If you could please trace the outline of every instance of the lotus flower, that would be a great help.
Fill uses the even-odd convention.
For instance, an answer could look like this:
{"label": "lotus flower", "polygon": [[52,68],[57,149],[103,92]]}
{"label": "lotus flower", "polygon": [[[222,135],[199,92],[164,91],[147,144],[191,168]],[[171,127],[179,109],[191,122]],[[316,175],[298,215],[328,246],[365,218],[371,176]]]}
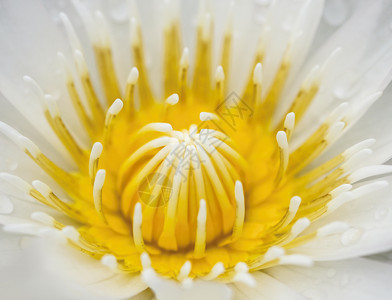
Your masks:
{"label": "lotus flower", "polygon": [[[392,249],[391,182],[392,165],[384,164],[392,157],[391,108],[388,86],[392,74],[391,1],[385,1],[293,0],[224,2],[135,1],[1,1],[1,106],[1,182],[0,221],[3,226],[2,248],[13,254],[13,242],[20,248],[27,247],[19,263],[9,264],[1,270],[11,298],[30,298],[32,294],[41,299],[74,299],[103,296],[110,299],[137,297],[145,299],[320,299],[386,299],[390,297],[391,265],[379,257],[359,258]],[[85,287],[76,294],[67,294],[75,285]],[[54,273],[44,272],[43,264],[50,266]]]}

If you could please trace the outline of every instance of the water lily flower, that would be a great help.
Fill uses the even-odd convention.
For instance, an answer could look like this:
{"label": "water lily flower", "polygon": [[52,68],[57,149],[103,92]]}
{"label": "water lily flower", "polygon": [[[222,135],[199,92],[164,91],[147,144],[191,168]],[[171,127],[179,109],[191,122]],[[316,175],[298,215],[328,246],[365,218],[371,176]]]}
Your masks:
{"label": "water lily flower", "polygon": [[[392,192],[390,187],[392,167],[386,163],[392,156],[392,108],[388,86],[392,75],[392,1],[369,1],[320,0],[232,1],[80,1],[5,0],[0,3],[0,85],[1,95],[0,134],[1,156],[0,191],[1,255],[13,245],[29,247],[36,240],[46,241],[34,250],[65,282],[61,284],[36,266],[25,263],[1,269],[2,282],[14,277],[19,293],[37,293],[42,298],[58,299],[64,296],[72,282],[105,299],[150,299],[386,299],[390,297],[392,265],[382,259],[367,256],[392,250]],[[34,270],[34,277],[45,276],[45,289],[25,273]],[[40,294],[41,289],[52,293]]]}

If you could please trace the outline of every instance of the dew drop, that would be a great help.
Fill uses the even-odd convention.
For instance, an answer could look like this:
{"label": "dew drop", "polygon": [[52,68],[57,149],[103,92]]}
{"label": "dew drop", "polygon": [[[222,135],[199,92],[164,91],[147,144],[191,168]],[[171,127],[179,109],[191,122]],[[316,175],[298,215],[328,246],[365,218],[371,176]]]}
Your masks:
{"label": "dew drop", "polygon": [[327,277],[329,278],[333,278],[336,274],[336,270],[332,268],[331,268],[327,270]]}
{"label": "dew drop", "polygon": [[4,195],[0,195],[0,213],[3,214],[9,214],[13,212],[14,207],[11,200],[6,196]]}
{"label": "dew drop", "polygon": [[329,25],[334,26],[338,26],[340,25],[347,19],[348,15],[348,10],[347,3],[346,3],[342,0],[330,0],[332,1],[327,1],[325,6],[324,15],[323,14],[324,19]]}
{"label": "dew drop", "polygon": [[255,17],[255,22],[260,25],[264,24],[266,20],[265,15],[261,14],[257,14]]}
{"label": "dew drop", "polygon": [[346,274],[344,274],[341,279],[340,282],[340,286],[343,287],[347,286],[349,283],[349,276]]}
{"label": "dew drop", "polygon": [[386,218],[389,212],[388,208],[380,208],[375,212],[374,217],[376,221],[381,221]]}
{"label": "dew drop", "polygon": [[271,1],[272,0],[255,0],[255,3],[258,5],[265,6],[270,5]]}
{"label": "dew drop", "polygon": [[363,230],[356,228],[351,228],[342,234],[341,239],[341,241],[342,245],[347,246],[352,245],[359,241],[362,236],[363,232]]}
{"label": "dew drop", "polygon": [[109,16],[113,22],[120,23],[120,24],[128,21],[128,12],[125,1],[120,2],[116,1],[118,3],[112,4],[111,2],[111,6],[109,10]]}
{"label": "dew drop", "polygon": [[17,169],[18,165],[18,163],[14,161],[7,161],[7,167],[9,171],[15,171]]}
{"label": "dew drop", "polygon": [[307,299],[318,300],[328,299],[327,298],[324,292],[321,291],[316,289],[309,289],[305,291],[301,294]]}

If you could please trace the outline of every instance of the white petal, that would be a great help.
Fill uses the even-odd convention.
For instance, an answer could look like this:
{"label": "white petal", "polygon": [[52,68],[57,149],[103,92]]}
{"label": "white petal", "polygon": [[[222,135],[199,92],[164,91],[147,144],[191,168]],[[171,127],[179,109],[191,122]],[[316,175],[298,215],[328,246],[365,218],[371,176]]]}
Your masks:
{"label": "white petal", "polygon": [[[90,291],[78,283],[73,283],[72,280],[67,279],[61,269],[54,269],[48,263],[47,259],[50,254],[46,251],[47,249],[44,243],[30,240],[28,244],[24,243],[26,247],[22,250],[19,249],[22,244],[16,240],[15,247],[11,247],[7,257],[2,248],[1,250],[1,259],[8,257],[6,261],[0,265],[0,286],[2,293],[2,298],[7,299],[31,299],[32,297],[36,299],[59,299],[64,300],[68,299],[73,300],[81,299],[92,300],[116,299],[115,294],[108,297],[102,297]],[[7,237],[1,235],[1,244],[9,243]],[[86,271],[92,272],[95,270],[91,268]],[[23,283],[23,287],[21,289],[21,283]]]}
{"label": "white petal", "polygon": [[[35,0],[26,3],[19,1],[2,1],[1,13],[2,29],[0,33],[0,46],[1,50],[0,63],[2,67],[0,74],[0,90],[10,103],[16,107],[21,113],[42,136],[46,138],[60,151],[64,148],[57,139],[45,119],[40,101],[30,90],[23,80],[23,75],[29,75],[35,78],[46,92],[58,97],[66,94],[64,81],[61,74],[59,76],[56,52],[67,48],[66,40],[54,25],[41,1]],[[64,112],[68,112],[69,101],[60,101]],[[66,113],[70,116],[75,115]],[[71,125],[76,122],[70,122]]]}
{"label": "white petal", "polygon": [[161,277],[152,269],[148,268],[143,271],[142,274],[143,279],[154,292],[158,300],[178,300],[185,299],[189,300],[193,299],[197,300],[198,299],[212,300],[219,299],[225,300],[226,299],[231,299],[232,291],[226,284],[217,282],[210,281],[196,280],[191,282],[185,286],[173,280],[171,280]]}
{"label": "white petal", "polygon": [[[353,227],[346,232],[339,234],[326,237],[319,237],[300,247],[292,249],[293,252],[308,255],[317,260],[329,260],[342,259],[372,254],[385,251],[392,249],[392,207],[391,188],[392,179],[390,176],[382,179],[390,182],[389,186],[344,204],[329,215],[313,223],[307,230],[311,232],[320,227],[334,221],[342,221]],[[362,185],[367,183],[360,183]]]}
{"label": "white petal", "polygon": [[252,274],[256,281],[256,287],[252,288],[246,285],[242,284],[235,284],[235,300],[250,299],[273,299],[277,300],[292,299],[305,299],[294,289],[286,285],[267,274],[263,272],[256,272]]}
{"label": "white petal", "polygon": [[390,299],[390,284],[392,281],[392,269],[390,265],[366,259],[354,259],[345,261],[318,263],[313,268],[285,267],[279,267],[268,269],[267,273],[291,288],[299,292],[308,299]]}
{"label": "white petal", "polygon": [[[285,95],[286,101],[290,101],[296,95],[296,89],[310,69],[324,61],[336,48],[341,47],[341,51],[332,61],[322,80],[322,89],[318,94],[309,111],[297,127],[297,138],[302,133],[308,133],[312,129],[317,127],[323,120],[320,116],[324,116],[343,101],[349,101],[353,108],[361,101],[361,97],[384,89],[390,79],[391,64],[392,56],[388,50],[392,47],[390,38],[392,33],[388,27],[388,10],[381,1],[373,1],[371,5],[359,4],[355,13],[320,49],[312,58],[308,60],[302,72],[297,76],[298,82],[287,88]],[[372,75],[375,71],[377,76]]]}
{"label": "white petal", "polygon": [[65,279],[82,285],[87,289],[96,294],[117,299],[131,297],[145,290],[147,286],[143,282],[141,279],[140,274],[136,273],[135,274],[119,273],[113,272],[110,268],[106,267],[97,260],[87,255],[68,247],[59,247],[55,246],[51,249],[45,250],[48,255],[48,264],[53,271],[60,270]]}

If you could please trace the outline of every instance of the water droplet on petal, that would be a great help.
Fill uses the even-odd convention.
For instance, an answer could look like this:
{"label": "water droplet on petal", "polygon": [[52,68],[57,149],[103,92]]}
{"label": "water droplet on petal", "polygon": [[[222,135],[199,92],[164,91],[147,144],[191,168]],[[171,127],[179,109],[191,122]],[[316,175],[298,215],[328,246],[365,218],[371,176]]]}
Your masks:
{"label": "water droplet on petal", "polygon": [[348,285],[349,283],[349,276],[346,274],[344,274],[341,279],[340,282],[340,286],[343,287]]}
{"label": "water droplet on petal", "polygon": [[363,230],[356,228],[351,228],[342,234],[341,239],[341,241],[342,245],[347,246],[352,245],[359,241],[362,236],[363,232]]}
{"label": "water droplet on petal", "polygon": [[332,268],[331,268],[327,270],[327,277],[330,278],[334,277],[336,274],[336,270]]}
{"label": "water droplet on petal", "polygon": [[256,23],[262,25],[260,24],[264,24],[266,20],[265,15],[261,14],[257,14],[255,17],[255,21]]}
{"label": "water droplet on petal", "polygon": [[14,207],[11,200],[6,196],[4,195],[0,195],[0,213],[3,214],[9,214],[13,212]]}
{"label": "water droplet on petal", "polygon": [[315,289],[309,289],[305,291],[302,294],[306,299],[319,300],[327,299],[326,295],[322,291]]}
{"label": "water droplet on petal", "polygon": [[15,161],[7,161],[7,167],[9,171],[15,171],[17,168],[18,167],[18,163]]}
{"label": "water droplet on petal", "polygon": [[126,5],[126,1],[121,1],[123,2],[116,3],[112,5],[111,6],[109,10],[109,15],[112,20],[113,21],[117,23],[123,23],[127,21],[128,21],[128,11]]}
{"label": "water droplet on petal", "polygon": [[271,0],[255,0],[255,3],[258,5],[265,6],[270,4],[271,2]]}
{"label": "water droplet on petal", "polygon": [[347,19],[348,15],[348,10],[347,3],[346,3],[342,0],[333,0],[326,2],[324,13],[323,18],[324,16],[324,19],[329,25],[334,26],[338,26],[340,25]]}
{"label": "water droplet on petal", "polygon": [[388,208],[380,208],[375,212],[374,217],[376,221],[380,221],[386,218],[389,212]]}

